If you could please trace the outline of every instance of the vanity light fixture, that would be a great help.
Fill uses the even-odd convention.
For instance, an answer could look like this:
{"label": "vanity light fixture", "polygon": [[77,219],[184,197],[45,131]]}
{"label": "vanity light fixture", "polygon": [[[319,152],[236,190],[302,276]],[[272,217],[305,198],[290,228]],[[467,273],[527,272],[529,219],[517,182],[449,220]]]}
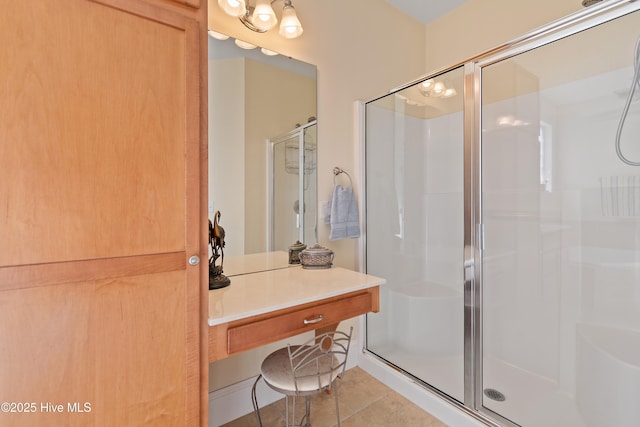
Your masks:
{"label": "vanity light fixture", "polygon": [[218,4],[223,11],[230,16],[239,17],[243,16],[246,12],[246,5],[244,0],[218,0]]}
{"label": "vanity light fixture", "polygon": [[256,5],[251,16],[250,21],[256,28],[265,32],[273,28],[277,24],[278,20],[269,0],[256,0]]}
{"label": "vanity light fixture", "polygon": [[510,115],[505,115],[507,116],[499,116],[496,120],[496,124],[500,127],[513,127],[526,126],[530,123],[516,118],[515,117]]}
{"label": "vanity light fixture", "polygon": [[395,95],[397,99],[401,100],[402,101],[408,105],[420,107],[427,105],[419,102],[414,99],[409,98],[403,95],[396,93]]}
{"label": "vanity light fixture", "polygon": [[[272,6],[277,0],[256,0],[254,7],[248,4],[249,0],[218,0],[218,4],[223,11],[227,14],[234,17],[238,17],[243,24],[252,31],[260,33],[264,33],[275,27],[278,22],[278,19],[274,11]],[[292,4],[292,0],[282,0],[284,4],[282,11],[282,16],[280,24],[279,33],[282,37],[290,39],[298,37],[304,32],[300,21]]]}
{"label": "vanity light fixture", "polygon": [[426,97],[449,98],[455,96],[458,92],[453,88],[447,88],[443,82],[432,79],[424,80],[419,86],[418,84],[418,89],[422,95]]}

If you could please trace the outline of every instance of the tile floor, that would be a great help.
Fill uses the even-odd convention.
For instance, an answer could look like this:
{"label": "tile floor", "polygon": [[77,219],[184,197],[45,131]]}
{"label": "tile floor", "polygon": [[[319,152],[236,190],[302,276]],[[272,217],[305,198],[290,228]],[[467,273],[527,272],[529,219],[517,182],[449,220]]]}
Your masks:
{"label": "tile floor", "polygon": [[[393,427],[400,426],[423,427],[447,427],[446,425],[428,413],[424,411],[356,366],[346,372],[341,380],[338,380],[341,422],[341,427]],[[313,397],[311,405],[311,423],[313,427],[332,427],[337,425],[335,411],[335,403],[333,395],[322,393]],[[276,427],[285,426],[280,414],[284,412],[284,398],[260,409],[263,427]],[[254,414],[250,413],[221,427],[253,427],[258,425]],[[296,406],[296,422],[299,422],[300,416],[304,414],[304,398],[298,400],[299,405]]]}

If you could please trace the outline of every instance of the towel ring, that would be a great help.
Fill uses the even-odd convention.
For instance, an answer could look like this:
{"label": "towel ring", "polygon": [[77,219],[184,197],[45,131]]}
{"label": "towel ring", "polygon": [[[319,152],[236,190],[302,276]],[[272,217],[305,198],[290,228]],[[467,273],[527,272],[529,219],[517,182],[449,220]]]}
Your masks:
{"label": "towel ring", "polygon": [[334,186],[336,183],[336,178],[339,174],[344,173],[348,177],[350,185],[353,186],[351,177],[348,172],[338,167],[334,167],[333,170],[334,177],[333,182],[334,180]]}

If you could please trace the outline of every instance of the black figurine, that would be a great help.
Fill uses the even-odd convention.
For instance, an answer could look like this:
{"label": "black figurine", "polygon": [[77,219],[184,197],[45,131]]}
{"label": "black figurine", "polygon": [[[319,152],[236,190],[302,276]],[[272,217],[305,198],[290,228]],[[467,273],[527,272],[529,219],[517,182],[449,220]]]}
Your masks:
{"label": "black figurine", "polygon": [[[209,243],[213,252],[209,260],[209,289],[218,289],[226,287],[230,284],[230,279],[223,274],[224,251],[225,241],[225,230],[218,223],[221,216],[220,210],[215,212],[213,225],[210,219],[209,222]],[[219,257],[221,260],[220,265],[216,266],[216,261]]]}

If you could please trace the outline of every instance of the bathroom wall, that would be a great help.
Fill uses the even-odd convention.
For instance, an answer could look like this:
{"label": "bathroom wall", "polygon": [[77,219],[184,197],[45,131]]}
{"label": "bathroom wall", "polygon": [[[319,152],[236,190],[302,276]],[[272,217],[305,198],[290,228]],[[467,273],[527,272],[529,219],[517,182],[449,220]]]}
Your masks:
{"label": "bathroom wall", "polygon": [[[217,153],[217,156],[209,156],[208,198],[214,210],[220,210],[223,214],[221,222],[225,229],[234,231],[227,236],[226,255],[239,255],[244,253],[245,224],[245,199],[237,196],[243,193],[245,186],[245,170],[244,166],[245,144],[240,142],[245,141],[245,85],[244,78],[245,61],[242,57],[232,59],[208,60],[209,90],[209,99],[214,95],[223,102],[209,103],[209,145],[210,153]],[[212,126],[211,123],[224,123],[226,126]],[[210,219],[214,215],[209,213]]]}
{"label": "bathroom wall", "polygon": [[468,2],[425,26],[425,40],[426,50],[425,71],[430,72],[456,64],[511,40],[536,28],[544,25],[583,8],[580,0],[547,0],[525,1],[501,0],[469,0]]}

